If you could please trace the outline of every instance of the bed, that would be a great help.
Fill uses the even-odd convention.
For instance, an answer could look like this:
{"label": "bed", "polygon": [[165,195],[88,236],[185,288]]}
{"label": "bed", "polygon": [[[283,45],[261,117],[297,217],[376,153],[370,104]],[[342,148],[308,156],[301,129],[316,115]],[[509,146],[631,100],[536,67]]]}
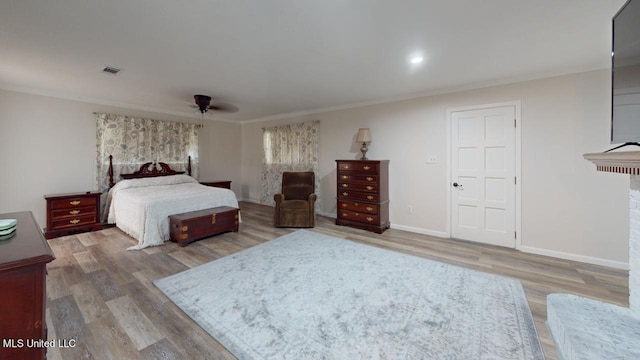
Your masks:
{"label": "bed", "polygon": [[[238,202],[234,192],[228,189],[205,186],[189,175],[172,170],[167,164],[159,162],[157,167],[155,163],[144,164],[140,169],[132,174],[122,174],[123,180],[114,184],[112,178],[109,185],[113,184],[107,195],[105,208],[108,213],[107,222],[116,226],[129,235],[138,240],[138,244],[127,249],[136,250],[163,244],[169,237],[169,215],[221,206],[238,207]],[[110,167],[110,178],[114,175]]]}

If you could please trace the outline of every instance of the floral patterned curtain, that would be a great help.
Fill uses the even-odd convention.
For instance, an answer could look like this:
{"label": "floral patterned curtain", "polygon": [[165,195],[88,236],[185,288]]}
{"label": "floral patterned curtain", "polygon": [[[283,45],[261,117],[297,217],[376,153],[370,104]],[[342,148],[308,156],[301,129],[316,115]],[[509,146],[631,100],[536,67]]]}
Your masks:
{"label": "floral patterned curtain", "polygon": [[261,203],[274,206],[273,195],[281,192],[282,173],[286,171],[312,171],[316,174],[315,193],[319,195],[316,204],[316,210],[320,209],[319,182],[318,170],[319,120],[267,128],[263,128],[263,163],[262,180]]}
{"label": "floral patterned curtain", "polygon": [[96,114],[96,143],[97,147],[96,158],[96,183],[100,191],[104,192],[109,189],[108,169],[109,165],[109,155],[113,155],[114,182],[120,181],[120,173],[130,173],[139,169],[141,165],[147,162],[164,162],[170,165],[175,171],[187,171],[188,156],[191,156],[193,177],[198,178],[198,125],[194,124],[138,118],[112,114]]}

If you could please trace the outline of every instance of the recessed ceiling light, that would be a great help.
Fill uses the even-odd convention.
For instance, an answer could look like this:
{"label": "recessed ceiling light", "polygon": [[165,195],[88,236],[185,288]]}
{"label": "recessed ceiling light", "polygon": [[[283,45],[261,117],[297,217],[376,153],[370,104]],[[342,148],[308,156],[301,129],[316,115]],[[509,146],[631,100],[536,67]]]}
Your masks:
{"label": "recessed ceiling light", "polygon": [[409,61],[413,64],[417,64],[423,62],[423,57],[417,56],[415,57],[414,57]]}

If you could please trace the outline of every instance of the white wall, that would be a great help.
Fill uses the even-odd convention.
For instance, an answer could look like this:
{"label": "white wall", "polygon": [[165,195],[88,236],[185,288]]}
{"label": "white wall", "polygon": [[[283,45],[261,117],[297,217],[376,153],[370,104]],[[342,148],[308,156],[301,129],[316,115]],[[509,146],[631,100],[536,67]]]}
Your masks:
{"label": "white wall", "polygon": [[[59,99],[55,98],[0,90],[0,167],[0,213],[20,211],[32,211],[41,227],[46,226],[45,201],[42,197],[47,194],[95,190],[95,118],[92,112],[107,112],[165,120],[191,122],[198,121],[193,119]],[[200,178],[204,180],[215,179],[233,180],[232,186],[239,189],[240,171],[238,164],[240,160],[240,125],[209,120],[200,133]]]}
{"label": "white wall", "polygon": [[[628,176],[596,172],[594,165],[583,159],[583,153],[604,151],[609,148],[610,90],[610,72],[602,70],[397,102],[242,125],[242,198],[258,202],[260,195],[262,127],[309,120],[320,120],[320,168],[322,213],[335,214],[336,178],[335,159],[358,159],[359,145],[354,142],[358,127],[370,127],[373,139],[367,155],[370,159],[390,159],[390,220],[393,227],[410,228],[416,231],[435,234],[446,234],[447,228],[447,109],[511,101],[521,101],[522,107],[522,229],[521,238],[523,250],[561,257],[622,267],[628,262]],[[437,155],[438,164],[425,165],[426,155]],[[406,212],[409,205],[413,207],[413,214]]]}

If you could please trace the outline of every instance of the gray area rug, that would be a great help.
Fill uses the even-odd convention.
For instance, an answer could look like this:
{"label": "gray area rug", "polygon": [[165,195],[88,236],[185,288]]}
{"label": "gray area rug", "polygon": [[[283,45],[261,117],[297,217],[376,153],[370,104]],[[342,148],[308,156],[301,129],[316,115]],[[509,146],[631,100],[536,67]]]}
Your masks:
{"label": "gray area rug", "polygon": [[524,292],[518,280],[484,273],[373,247],[305,230],[300,230],[279,238],[154,282],[172,301],[239,359],[424,359],[540,359],[544,358]]}

